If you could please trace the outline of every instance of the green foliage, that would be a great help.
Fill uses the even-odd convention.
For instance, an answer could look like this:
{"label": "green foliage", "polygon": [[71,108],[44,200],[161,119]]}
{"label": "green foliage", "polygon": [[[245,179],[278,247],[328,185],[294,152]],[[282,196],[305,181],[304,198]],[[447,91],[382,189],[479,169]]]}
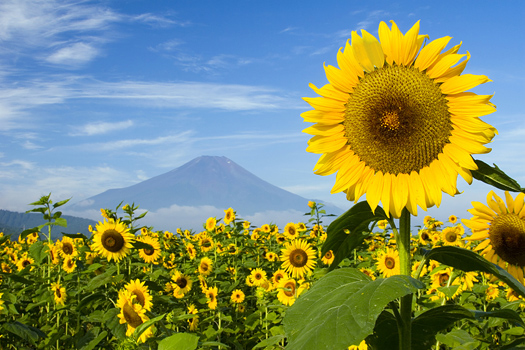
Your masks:
{"label": "green foliage", "polygon": [[475,160],[476,165],[478,166],[478,170],[472,170],[471,172],[473,177],[478,180],[488,184],[492,186],[505,191],[520,192],[525,192],[525,188],[522,188],[518,183],[499,168],[495,163],[493,167],[480,160]]}

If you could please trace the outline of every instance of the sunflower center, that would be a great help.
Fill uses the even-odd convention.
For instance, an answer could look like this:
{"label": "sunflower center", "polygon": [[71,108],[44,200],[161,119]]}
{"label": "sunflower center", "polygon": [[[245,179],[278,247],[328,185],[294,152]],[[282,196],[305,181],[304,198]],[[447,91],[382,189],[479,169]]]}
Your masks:
{"label": "sunflower center", "polygon": [[58,288],[55,290],[55,294],[57,298],[61,298],[62,294],[61,296],[61,292],[59,288]]}
{"label": "sunflower center", "polygon": [[525,221],[521,219],[515,214],[503,214],[495,218],[490,227],[489,231],[489,235],[492,246],[497,255],[510,264],[522,267],[525,266]]}
{"label": "sunflower center", "polygon": [[284,284],[284,294],[288,297],[293,297],[295,294],[295,287],[296,287],[294,282],[288,282]]}
{"label": "sunflower center", "polygon": [[70,255],[72,254],[74,250],[72,245],[70,243],[66,243],[62,245],[62,250],[66,255]]}
{"label": "sunflower center", "polygon": [[137,314],[133,308],[127,303],[126,303],[123,308],[123,314],[126,321],[131,327],[136,328],[143,323],[142,319],[139,314]]}
{"label": "sunflower center", "polygon": [[300,249],[294,249],[290,254],[290,262],[294,267],[299,268],[305,266],[308,260],[308,256],[306,252],[304,250]]}
{"label": "sunflower center", "polygon": [[31,264],[31,261],[27,260],[24,260],[22,263],[22,265],[24,268]]}
{"label": "sunflower center", "polygon": [[377,69],[365,75],[350,94],[346,106],[344,126],[348,144],[353,152],[368,166],[376,171],[393,174],[416,172],[428,165],[441,153],[451,134],[452,126],[447,102],[438,85],[427,75],[412,67],[393,65],[386,65],[382,68]]}
{"label": "sunflower center", "polygon": [[102,246],[107,250],[111,252],[116,252],[120,251],[123,247],[125,243],[125,241],[123,237],[119,232],[114,229],[108,229],[103,232],[101,239]]}
{"label": "sunflower center", "polygon": [[441,287],[446,286],[446,284],[447,284],[450,277],[448,274],[444,274],[440,275],[439,279],[439,283]]}
{"label": "sunflower center", "polygon": [[144,254],[145,254],[149,256],[153,255],[155,251],[154,249],[145,249],[143,250]]}
{"label": "sunflower center", "polygon": [[256,273],[254,277],[256,280],[261,280],[262,278],[262,274],[258,273]]}
{"label": "sunflower center", "polygon": [[331,259],[333,256],[333,254],[331,250],[327,252],[324,257],[327,259]]}
{"label": "sunflower center", "polygon": [[390,257],[386,257],[384,263],[386,268],[390,269],[394,269],[396,263],[394,258]]}
{"label": "sunflower center", "polygon": [[453,231],[450,231],[446,233],[445,237],[446,241],[452,243],[457,241],[457,233]]}
{"label": "sunflower center", "polygon": [[179,278],[176,280],[176,284],[182,289],[185,288],[187,284],[188,284],[186,279],[184,278]]}
{"label": "sunflower center", "polygon": [[208,271],[209,268],[207,264],[206,263],[202,263],[201,266],[201,270],[204,271]]}

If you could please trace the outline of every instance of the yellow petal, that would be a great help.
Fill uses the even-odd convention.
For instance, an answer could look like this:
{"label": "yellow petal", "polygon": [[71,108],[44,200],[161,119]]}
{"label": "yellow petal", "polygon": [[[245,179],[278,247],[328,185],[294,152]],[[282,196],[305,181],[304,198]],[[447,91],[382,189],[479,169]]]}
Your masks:
{"label": "yellow petal", "polygon": [[477,166],[472,158],[471,154],[459,146],[453,143],[447,143],[443,149],[443,152],[446,154],[460,166],[468,169],[475,170],[477,169]]}
{"label": "yellow petal", "polygon": [[463,138],[459,136],[453,135],[449,137],[449,141],[460,146],[461,148],[465,149],[468,153],[473,154],[483,154],[488,153],[492,150],[491,149],[486,147],[479,143],[475,141]]}
{"label": "yellow petal", "polygon": [[445,94],[454,94],[466,91],[471,89],[478,85],[491,81],[489,78],[483,75],[463,74],[465,75],[456,76],[449,79],[443,83],[440,87],[444,95]]}
{"label": "yellow petal", "polygon": [[383,207],[384,211],[387,213],[391,213],[391,203],[390,203],[393,189],[392,184],[392,176],[396,176],[386,173],[383,177],[383,185],[382,189],[381,200]]}
{"label": "yellow petal", "polygon": [[321,156],[316,164],[313,169],[316,174],[321,175],[329,175],[334,173],[340,169],[345,162],[349,161],[350,157],[354,156],[354,153],[350,150],[349,146],[346,146],[337,152],[330,153],[326,153]]}
{"label": "yellow petal", "polygon": [[409,185],[407,180],[408,174],[400,174],[396,175],[392,175],[392,192],[391,196],[393,196],[393,209],[394,209],[393,213],[396,218],[400,217],[402,210],[407,204],[409,192]]}
{"label": "yellow petal", "polygon": [[384,54],[382,50],[381,46],[378,40],[370,34],[364,30],[362,30],[362,39],[354,30],[352,33],[352,50],[353,54],[359,63],[365,71],[370,72],[374,70],[374,66],[381,68],[384,63]]}
{"label": "yellow petal", "polygon": [[518,215],[523,208],[525,203],[525,193],[521,192],[516,196],[516,198],[514,204],[514,213]]}
{"label": "yellow petal", "polygon": [[410,196],[414,196],[413,197],[416,202],[422,209],[426,211],[427,209],[425,197],[425,190],[420,176],[417,172],[413,171],[410,174],[409,182],[411,187]]}
{"label": "yellow petal", "polygon": [[[383,183],[383,175],[381,171],[377,171],[374,175],[367,190],[366,195],[367,200],[373,212],[374,212],[381,198]],[[386,212],[386,213],[389,218],[389,212]]]}
{"label": "yellow petal", "polygon": [[440,53],[448,43],[451,39],[449,36],[437,39],[431,42],[422,48],[413,66],[421,71],[426,69],[438,59]]}
{"label": "yellow petal", "polygon": [[329,99],[322,97],[316,97],[312,98],[308,97],[304,97],[302,98],[314,108],[321,111],[332,112],[345,112],[345,105],[335,100]]}
{"label": "yellow petal", "polygon": [[506,206],[509,213],[513,213],[514,211],[514,200],[508,191],[505,191]]}
{"label": "yellow petal", "polygon": [[439,78],[442,75],[452,66],[461,60],[461,58],[467,56],[465,55],[452,54],[454,55],[443,56],[445,57],[441,56],[440,55],[441,59],[437,60],[434,65],[427,70],[427,75],[433,79]]}
{"label": "yellow petal", "polygon": [[314,153],[323,153],[334,152],[340,149],[346,145],[346,138],[344,137],[344,133],[340,133],[342,134],[338,134],[331,136],[326,137],[324,136],[315,136],[308,141],[309,146],[305,149],[309,152]]}
{"label": "yellow petal", "polygon": [[354,156],[349,158],[346,163],[345,162],[339,171],[338,171],[335,184],[332,189],[330,193],[337,193],[347,189],[354,184],[361,174],[364,167],[364,162],[361,162],[358,157],[354,155]]}
{"label": "yellow petal", "polygon": [[348,74],[344,74],[341,70],[333,66],[324,64],[325,73],[327,78],[331,85],[332,85],[338,89],[343,92],[350,93],[352,92],[354,87],[355,87],[356,83],[352,78],[352,76]]}
{"label": "yellow petal", "polygon": [[330,125],[321,125],[317,124],[303,130],[302,132],[312,135],[319,135],[326,136],[335,135],[333,134],[344,132],[344,127],[342,124]]}
{"label": "yellow petal", "polygon": [[383,21],[381,21],[379,26],[378,33],[383,52],[385,53],[385,58],[386,62],[391,66],[393,62],[391,45],[390,36],[391,35],[390,30],[387,24]]}
{"label": "yellow petal", "polygon": [[330,84],[325,84],[322,88],[318,89],[314,84],[310,83],[308,86],[318,94],[326,98],[328,98],[342,102],[343,104],[347,102],[349,95],[348,93],[340,91],[339,89],[334,88],[334,86]]}
{"label": "yellow petal", "polygon": [[418,44],[419,33],[420,25],[419,19],[412,27],[404,36],[404,56],[400,64],[407,65],[411,64],[414,60],[420,48],[421,44]]}
{"label": "yellow petal", "polygon": [[348,40],[347,40],[344,51],[341,52],[341,50],[338,52],[337,57],[338,64],[342,72],[349,75],[348,79],[354,81],[355,79],[355,84],[357,84],[360,77],[364,77],[364,72],[362,68],[357,60],[353,55],[352,48]]}
{"label": "yellow petal", "polygon": [[309,122],[325,124],[337,124],[344,121],[344,113],[337,112],[331,113],[315,110],[311,110],[302,113],[301,116],[304,120],[304,122]]}
{"label": "yellow petal", "polygon": [[466,59],[454,67],[450,68],[443,74],[438,78],[434,79],[436,83],[440,83],[444,82],[452,77],[457,76],[459,76],[464,70],[471,56],[469,52],[467,51],[466,55],[467,55]]}

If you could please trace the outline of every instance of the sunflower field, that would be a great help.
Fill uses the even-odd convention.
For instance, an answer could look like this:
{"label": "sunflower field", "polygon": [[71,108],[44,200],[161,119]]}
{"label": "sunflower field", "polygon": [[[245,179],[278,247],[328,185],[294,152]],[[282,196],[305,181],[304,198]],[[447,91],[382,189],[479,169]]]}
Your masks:
{"label": "sunflower field", "polygon": [[[25,231],[17,238],[1,235],[2,260],[0,320],[2,328],[1,349],[283,349],[288,344],[287,334],[295,328],[288,324],[304,314],[291,313],[289,322],[285,319],[287,311],[323,277],[352,268],[363,280],[378,281],[399,275],[399,255],[389,219],[376,220],[344,259],[338,259],[336,270],[327,274],[335,259],[333,249],[321,254],[328,237],[322,222],[327,216],[320,203],[309,202],[304,223],[290,223],[281,228],[271,224],[255,227],[238,217],[232,208],[227,209],[223,218],[207,218],[200,233],[181,229],[175,232],[163,231],[139,225],[144,214],[135,217],[136,205],[126,205],[113,211],[103,208],[101,220],[95,227],[89,227],[92,236],[64,234],[60,240],[50,241],[50,232],[67,224],[56,209],[67,201],[53,203],[49,196],[43,196],[32,211],[41,212],[48,221],[46,225]],[[413,276],[426,286],[416,292],[416,314],[424,314],[436,306],[447,307],[456,316],[432,321],[441,332],[424,338],[424,343],[435,348],[493,349],[502,344],[523,343],[525,299],[502,281],[487,273],[465,272],[431,259],[423,260],[425,249],[455,247],[476,251],[486,249],[486,239],[468,240],[465,227],[455,215],[443,221],[426,216],[423,226],[411,235],[411,249],[414,257]],[[383,311],[378,318],[372,334],[356,345],[348,344],[348,349],[388,349],[388,337],[384,336],[393,317],[391,312]],[[517,200],[514,211],[523,212],[520,206]],[[474,210],[487,210],[485,205]],[[328,227],[337,227],[337,220]],[[474,221],[464,220],[469,226]]]}

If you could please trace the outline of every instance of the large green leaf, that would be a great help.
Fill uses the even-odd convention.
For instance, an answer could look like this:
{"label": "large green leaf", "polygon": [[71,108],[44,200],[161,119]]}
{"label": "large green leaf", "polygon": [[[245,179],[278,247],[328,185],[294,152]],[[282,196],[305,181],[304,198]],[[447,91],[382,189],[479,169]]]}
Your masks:
{"label": "large green leaf", "polygon": [[425,258],[435,260],[441,263],[467,272],[470,271],[478,271],[492,274],[504,282],[520,295],[525,297],[525,287],[509,273],[500,267],[490,262],[475,252],[462,248],[450,246],[445,246],[432,249],[425,253]]}
{"label": "large green leaf", "polygon": [[192,350],[196,349],[198,345],[199,337],[195,335],[188,333],[176,333],[160,341],[158,345],[158,350]]}
{"label": "large green leaf", "polygon": [[331,223],[327,229],[327,238],[322,247],[322,255],[326,254],[331,249],[334,255],[334,260],[329,269],[332,270],[339,265],[340,262],[351,254],[353,250],[359,246],[369,234],[368,225],[373,221],[381,220],[386,218],[384,211],[381,207],[377,207],[374,214],[367,201],[363,201],[356,204],[346,212]]}
{"label": "large green leaf", "polygon": [[496,166],[496,164],[492,167],[480,160],[475,160],[479,170],[471,170],[472,176],[476,179],[480,181],[484,182],[492,186],[502,190],[516,192],[525,192],[525,188],[522,188],[517,182]]}
{"label": "large green leaf", "polygon": [[142,334],[143,333],[157,322],[161,320],[165,317],[166,314],[161,314],[163,315],[158,316],[143,323],[138,326],[135,330],[133,334],[134,339],[139,339]]}
{"label": "large green leaf", "polygon": [[44,245],[43,241],[39,240],[31,245],[29,248],[30,255],[40,264],[48,255],[49,247],[45,245]]}
{"label": "large green leaf", "polygon": [[30,326],[29,326],[17,321],[12,322],[3,323],[3,328],[11,333],[16,335],[25,341],[30,343],[36,345],[39,338],[44,338],[47,336],[40,329]]}
{"label": "large green leaf", "polygon": [[376,320],[388,303],[398,298],[412,293],[424,287],[423,283],[408,276],[395,276],[385,279],[380,278],[373,281],[356,269],[350,268],[343,268],[331,272],[321,278],[287,310],[284,320],[284,325],[289,343],[287,349],[317,350],[328,349],[346,349],[349,345],[358,344],[367,336],[373,332]]}

